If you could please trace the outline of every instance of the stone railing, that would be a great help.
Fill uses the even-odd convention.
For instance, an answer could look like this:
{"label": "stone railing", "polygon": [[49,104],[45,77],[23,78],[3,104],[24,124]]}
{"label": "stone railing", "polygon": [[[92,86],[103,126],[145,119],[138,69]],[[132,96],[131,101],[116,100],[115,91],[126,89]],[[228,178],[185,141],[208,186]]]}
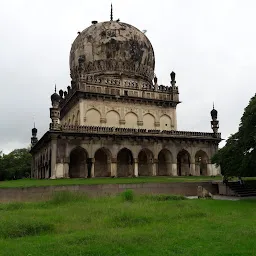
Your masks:
{"label": "stone railing", "polygon": [[195,137],[200,138],[204,137],[209,138],[216,138],[220,139],[221,138],[221,134],[220,133],[214,134],[215,133],[197,132],[182,131],[168,130],[164,130],[146,129],[124,128],[111,127],[93,126],[81,126],[69,125],[67,126],[61,126],[61,130],[67,132],[73,132],[88,133],[103,134],[107,133],[112,134],[131,134],[156,135],[168,135],[176,137]]}

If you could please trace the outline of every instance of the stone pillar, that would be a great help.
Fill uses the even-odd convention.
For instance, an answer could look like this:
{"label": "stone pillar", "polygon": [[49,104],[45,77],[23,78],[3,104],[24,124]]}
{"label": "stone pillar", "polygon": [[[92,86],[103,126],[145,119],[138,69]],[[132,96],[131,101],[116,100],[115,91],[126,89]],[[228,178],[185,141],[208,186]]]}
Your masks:
{"label": "stone pillar", "polygon": [[84,125],[84,107],[83,100],[81,99],[79,99],[79,108],[80,114],[79,112],[80,117],[79,115],[80,122],[80,125]]}
{"label": "stone pillar", "polygon": [[194,176],[196,175],[195,168],[195,163],[191,163],[190,166],[190,174]]}
{"label": "stone pillar", "polygon": [[138,177],[139,173],[138,175],[138,160],[136,157],[134,160],[134,176],[137,177]]}
{"label": "stone pillar", "polygon": [[153,159],[152,162],[152,176],[156,176],[157,174],[158,159]]}
{"label": "stone pillar", "polygon": [[63,169],[63,174],[64,178],[69,178],[69,158],[65,158],[64,160]]}
{"label": "stone pillar", "polygon": [[[91,177],[94,178],[95,176],[95,158],[91,158]],[[87,172],[88,174],[88,171]],[[87,176],[88,178],[88,175]]]}
{"label": "stone pillar", "polygon": [[51,176],[50,178],[52,179],[56,179],[56,169],[57,153],[57,136],[53,135],[51,138]]}
{"label": "stone pillar", "polygon": [[212,164],[207,164],[207,176],[212,176],[213,175],[213,171]]}
{"label": "stone pillar", "polygon": [[172,170],[171,168],[171,175],[174,176],[178,176],[177,165],[177,163],[172,163],[171,166]]}
{"label": "stone pillar", "polygon": [[111,177],[117,177],[117,159],[116,158],[112,158],[111,161]]}

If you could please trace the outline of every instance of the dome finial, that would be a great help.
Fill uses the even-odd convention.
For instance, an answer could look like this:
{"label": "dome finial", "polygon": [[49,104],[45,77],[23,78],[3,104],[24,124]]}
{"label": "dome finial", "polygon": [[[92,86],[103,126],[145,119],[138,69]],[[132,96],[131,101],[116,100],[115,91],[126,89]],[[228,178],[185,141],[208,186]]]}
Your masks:
{"label": "dome finial", "polygon": [[215,109],[214,106],[214,101],[213,104],[213,109]]}
{"label": "dome finial", "polygon": [[111,8],[110,21],[113,21],[113,7],[111,2]]}
{"label": "dome finial", "polygon": [[55,85],[55,94],[56,92],[56,83]]}

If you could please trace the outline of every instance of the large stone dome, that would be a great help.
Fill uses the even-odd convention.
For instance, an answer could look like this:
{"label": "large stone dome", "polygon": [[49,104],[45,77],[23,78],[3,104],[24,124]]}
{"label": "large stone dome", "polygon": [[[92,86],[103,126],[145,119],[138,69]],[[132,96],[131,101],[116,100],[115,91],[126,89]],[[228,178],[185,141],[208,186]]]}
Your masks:
{"label": "large stone dome", "polygon": [[153,78],[154,74],[155,61],[153,48],[150,42],[143,32],[128,24],[115,21],[106,21],[108,22],[95,23],[80,33],[72,44],[70,55],[70,63],[71,77],[74,81],[78,75],[91,75],[95,74],[104,75],[122,75],[133,78],[141,78],[146,81],[151,82]]}

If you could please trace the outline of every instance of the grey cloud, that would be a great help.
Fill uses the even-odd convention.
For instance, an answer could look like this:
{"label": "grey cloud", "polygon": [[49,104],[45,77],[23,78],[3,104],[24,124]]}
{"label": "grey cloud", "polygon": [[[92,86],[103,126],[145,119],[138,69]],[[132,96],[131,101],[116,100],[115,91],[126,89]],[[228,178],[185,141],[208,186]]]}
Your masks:
{"label": "grey cloud", "polygon": [[[252,0],[239,1],[235,0],[211,0],[149,1],[143,0],[137,1],[114,0],[113,4],[114,8],[114,17],[131,24],[142,30],[146,28],[147,34],[153,45],[156,57],[156,73],[160,83],[169,84],[169,74],[173,69],[177,75],[177,84],[180,90],[180,98],[182,102],[178,107],[178,130],[210,131],[210,112],[213,100],[219,113],[220,127],[223,138],[236,131],[244,108],[255,92],[256,77],[254,71],[256,60],[255,46],[256,38],[254,31],[256,2]],[[69,72],[69,53],[71,44],[78,32],[89,26],[92,20],[104,21],[109,19],[110,2],[103,0],[88,1],[76,0],[71,1],[29,0],[11,0],[1,3],[0,24],[1,45],[0,50],[0,70],[1,84],[0,105],[1,109],[0,116],[1,123],[0,130],[0,150],[8,151],[17,147],[25,146],[29,144],[34,117],[41,137],[47,129],[50,121],[49,116],[50,98],[56,82],[58,88],[65,88],[70,83]]]}

